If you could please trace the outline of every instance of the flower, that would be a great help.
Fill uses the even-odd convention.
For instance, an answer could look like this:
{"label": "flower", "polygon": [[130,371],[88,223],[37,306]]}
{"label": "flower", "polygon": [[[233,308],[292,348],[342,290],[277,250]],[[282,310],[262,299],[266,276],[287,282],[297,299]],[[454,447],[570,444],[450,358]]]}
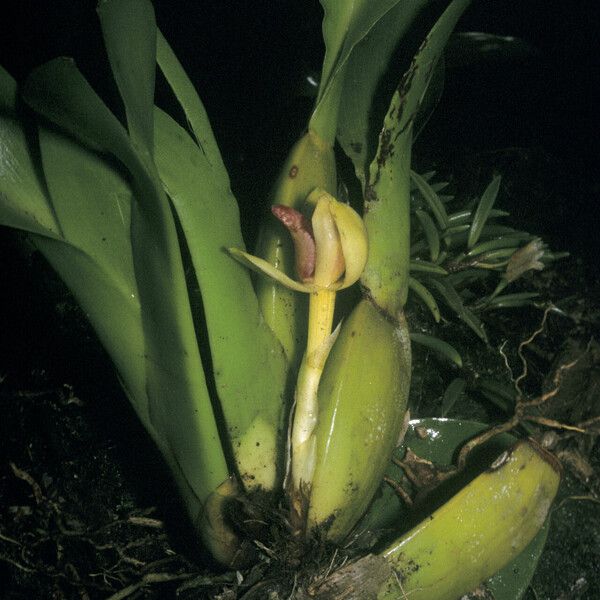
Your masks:
{"label": "flower", "polygon": [[296,254],[296,270],[299,281],[293,279],[266,261],[236,248],[228,249],[233,257],[252,269],[270,277],[291,290],[312,293],[322,290],[336,291],[349,287],[359,279],[366,264],[368,248],[366,228],[360,216],[348,205],[340,202],[326,192],[317,188],[307,196],[307,204],[315,206],[310,220],[293,208],[279,205],[272,206],[272,212],[289,230],[293,240]]}
{"label": "flower", "polygon": [[519,278],[526,272],[533,269],[538,270],[542,270],[545,266],[540,260],[544,254],[545,247],[541,239],[537,238],[532,241],[512,254],[506,268],[505,279],[509,283]]}

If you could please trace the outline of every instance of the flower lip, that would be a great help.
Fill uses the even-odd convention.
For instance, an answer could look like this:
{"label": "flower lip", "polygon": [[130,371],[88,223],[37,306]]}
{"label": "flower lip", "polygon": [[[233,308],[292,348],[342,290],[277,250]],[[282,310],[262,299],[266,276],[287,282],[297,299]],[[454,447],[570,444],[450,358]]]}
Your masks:
{"label": "flower lip", "polygon": [[311,221],[298,211],[293,208],[282,205],[274,205],[270,208],[273,214],[289,231],[294,245],[295,253],[295,264],[296,272],[300,280],[305,283],[310,281],[314,275],[316,260],[316,246]]}

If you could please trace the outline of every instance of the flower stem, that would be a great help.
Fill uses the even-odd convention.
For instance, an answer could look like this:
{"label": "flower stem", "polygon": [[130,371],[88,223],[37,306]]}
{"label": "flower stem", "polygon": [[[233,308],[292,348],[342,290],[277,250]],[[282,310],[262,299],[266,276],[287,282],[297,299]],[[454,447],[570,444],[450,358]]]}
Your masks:
{"label": "flower stem", "polygon": [[337,332],[331,333],[334,311],[336,291],[322,289],[310,294],[309,319],[307,348],[299,370],[295,399],[296,403],[292,427],[291,448],[292,501],[299,516],[303,518],[301,506],[310,487],[315,467],[316,451],[314,431],[317,423],[318,405],[318,386],[328,354],[337,336]]}

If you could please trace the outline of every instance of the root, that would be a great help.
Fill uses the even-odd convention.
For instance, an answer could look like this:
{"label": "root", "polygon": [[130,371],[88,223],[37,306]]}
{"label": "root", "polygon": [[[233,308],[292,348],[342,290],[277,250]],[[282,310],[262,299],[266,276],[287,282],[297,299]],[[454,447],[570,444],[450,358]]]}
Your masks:
{"label": "root", "polygon": [[556,420],[526,413],[528,409],[540,407],[548,402],[557,395],[560,390],[562,381],[566,373],[576,365],[583,355],[589,351],[590,343],[584,353],[575,359],[558,367],[553,376],[553,386],[551,390],[531,399],[526,398],[521,386],[528,375],[528,363],[524,353],[527,347],[531,345],[538,336],[544,332],[549,314],[556,310],[552,304],[545,308],[539,327],[526,339],[520,342],[517,351],[522,366],[521,373],[515,378],[504,350],[504,343],[499,350],[516,392],[516,401],[513,416],[504,423],[494,426],[468,441],[460,450],[457,461],[457,469],[462,470],[466,464],[469,454],[478,446],[501,434],[506,433],[527,422],[534,423],[545,427],[583,434],[589,433],[600,417],[595,417],[588,422],[575,425],[562,423]]}

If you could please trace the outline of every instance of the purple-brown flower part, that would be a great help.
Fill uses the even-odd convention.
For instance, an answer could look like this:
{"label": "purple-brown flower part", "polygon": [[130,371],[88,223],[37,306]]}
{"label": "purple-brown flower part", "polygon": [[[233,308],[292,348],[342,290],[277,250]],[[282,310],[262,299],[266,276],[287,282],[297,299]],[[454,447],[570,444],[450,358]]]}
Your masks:
{"label": "purple-brown flower part", "polygon": [[316,260],[316,248],[311,221],[298,211],[290,207],[279,205],[273,205],[271,208],[273,214],[289,231],[294,245],[295,253],[295,266],[298,277],[304,283],[308,281],[314,276]]}

